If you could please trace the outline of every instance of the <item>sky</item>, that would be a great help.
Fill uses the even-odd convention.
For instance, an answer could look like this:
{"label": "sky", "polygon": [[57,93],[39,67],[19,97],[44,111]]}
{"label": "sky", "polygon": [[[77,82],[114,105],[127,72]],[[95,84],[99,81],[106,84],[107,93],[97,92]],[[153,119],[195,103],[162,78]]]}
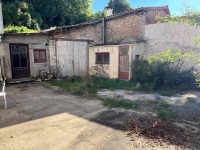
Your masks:
{"label": "sky", "polygon": [[[163,6],[168,5],[169,9],[171,14],[176,14],[176,15],[180,14],[180,11],[182,7],[183,0],[129,0],[128,1],[134,9],[139,7],[152,6]],[[93,4],[92,8],[94,12],[101,11],[102,11],[107,4],[109,0],[93,0]],[[199,11],[200,11],[200,0],[184,0],[186,2]]]}

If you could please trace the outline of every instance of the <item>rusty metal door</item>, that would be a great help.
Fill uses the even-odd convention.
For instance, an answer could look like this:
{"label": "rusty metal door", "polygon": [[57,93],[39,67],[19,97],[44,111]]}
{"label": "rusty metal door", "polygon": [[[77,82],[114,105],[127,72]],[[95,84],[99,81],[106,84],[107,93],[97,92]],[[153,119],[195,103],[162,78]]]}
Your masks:
{"label": "rusty metal door", "polygon": [[10,44],[10,52],[11,60],[12,74],[12,78],[15,79],[26,78],[30,77],[30,69],[29,56],[28,45],[24,44]]}
{"label": "rusty metal door", "polygon": [[129,78],[129,54],[128,56],[129,50],[129,46],[124,46],[126,47],[120,47],[119,50],[119,78],[121,79],[128,80]]}

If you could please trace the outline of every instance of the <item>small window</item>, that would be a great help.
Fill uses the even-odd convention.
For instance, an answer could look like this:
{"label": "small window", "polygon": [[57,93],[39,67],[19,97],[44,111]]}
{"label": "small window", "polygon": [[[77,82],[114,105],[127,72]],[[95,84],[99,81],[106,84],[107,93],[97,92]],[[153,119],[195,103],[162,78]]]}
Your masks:
{"label": "small window", "polygon": [[140,56],[141,55],[135,55],[135,60],[139,60]]}
{"label": "small window", "polygon": [[46,50],[34,50],[34,63],[42,63],[46,62]]}
{"label": "small window", "polygon": [[109,53],[96,53],[96,64],[109,64]]}

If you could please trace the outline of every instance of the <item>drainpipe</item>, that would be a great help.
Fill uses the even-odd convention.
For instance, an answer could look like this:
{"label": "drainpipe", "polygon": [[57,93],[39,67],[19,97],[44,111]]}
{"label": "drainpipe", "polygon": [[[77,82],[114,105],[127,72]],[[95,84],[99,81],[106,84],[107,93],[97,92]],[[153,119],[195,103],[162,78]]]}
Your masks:
{"label": "drainpipe", "polygon": [[3,21],[2,9],[2,5],[1,0],[0,1],[0,33],[1,35],[4,34],[4,30]]}
{"label": "drainpipe", "polygon": [[102,20],[102,33],[103,31],[102,38],[102,44],[105,45],[105,17],[103,15]]}
{"label": "drainpipe", "polygon": [[[0,41],[1,43],[2,34],[4,34],[4,30],[3,21],[2,9],[2,5],[1,0],[0,1]],[[2,63],[1,62],[3,62],[2,57],[0,54],[0,80],[1,82],[3,77],[2,67]]]}

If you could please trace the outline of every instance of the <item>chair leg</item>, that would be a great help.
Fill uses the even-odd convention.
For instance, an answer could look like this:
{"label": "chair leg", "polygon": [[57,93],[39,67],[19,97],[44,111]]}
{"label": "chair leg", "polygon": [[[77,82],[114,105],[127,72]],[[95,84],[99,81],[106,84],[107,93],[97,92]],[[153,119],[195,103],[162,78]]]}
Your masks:
{"label": "chair leg", "polygon": [[5,109],[7,109],[7,105],[6,96],[4,94],[3,98],[4,96],[5,105]]}

